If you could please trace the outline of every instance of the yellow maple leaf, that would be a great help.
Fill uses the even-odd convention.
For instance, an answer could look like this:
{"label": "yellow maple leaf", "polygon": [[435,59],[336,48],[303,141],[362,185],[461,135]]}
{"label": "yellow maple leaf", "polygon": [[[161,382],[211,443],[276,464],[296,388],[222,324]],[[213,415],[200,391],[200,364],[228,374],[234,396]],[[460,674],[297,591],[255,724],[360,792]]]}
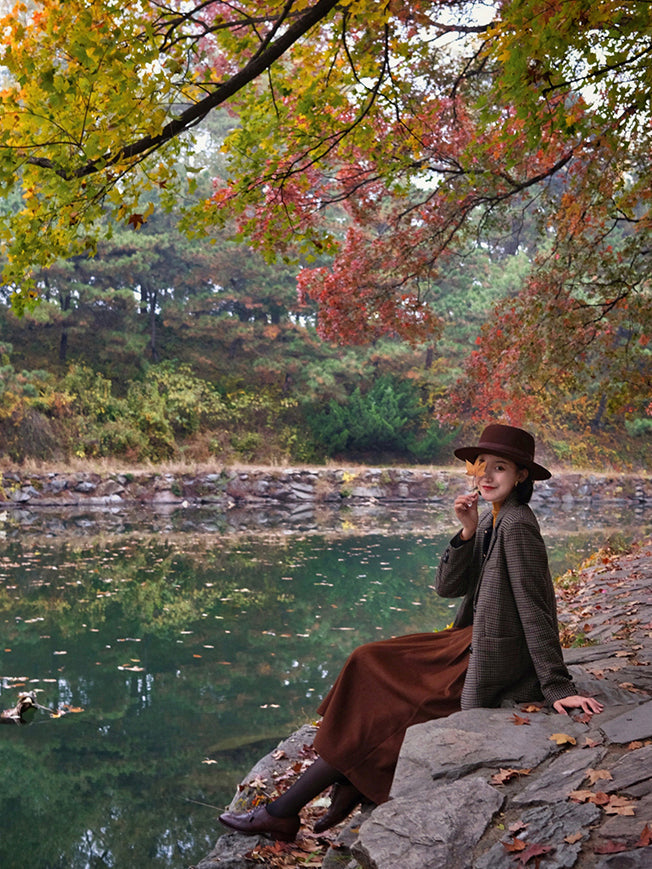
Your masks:
{"label": "yellow maple leaf", "polygon": [[473,490],[477,489],[477,480],[484,475],[486,468],[486,463],[478,458],[472,463],[468,460],[466,460],[466,475],[473,478]]}
{"label": "yellow maple leaf", "polygon": [[555,742],[560,746],[565,744],[576,745],[576,739],[568,734],[558,733],[550,735],[549,739]]}

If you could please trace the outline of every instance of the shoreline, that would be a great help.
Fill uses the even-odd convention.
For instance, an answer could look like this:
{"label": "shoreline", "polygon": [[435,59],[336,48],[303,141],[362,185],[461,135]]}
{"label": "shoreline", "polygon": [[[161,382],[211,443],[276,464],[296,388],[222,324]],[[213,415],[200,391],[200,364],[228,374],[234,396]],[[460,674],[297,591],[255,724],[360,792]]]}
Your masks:
{"label": "shoreline", "polygon": [[[210,469],[169,472],[161,470],[140,470],[100,473],[96,471],[32,471],[3,470],[0,485],[0,501],[6,506],[72,506],[81,505],[102,507],[133,504],[148,505],[187,505],[214,504],[228,509],[245,505],[306,503],[325,504],[371,501],[434,504],[445,502],[468,490],[468,479],[460,469],[374,467],[351,470],[341,467],[262,468],[258,466],[239,469],[216,466]],[[642,508],[652,505],[652,474],[622,474],[569,471],[556,474],[550,479],[536,484],[532,504],[544,504],[552,502],[590,504],[596,500],[638,505]]]}
{"label": "shoreline", "polygon": [[[91,538],[113,533],[164,534],[169,538],[192,530],[204,535],[285,537],[290,534],[316,534],[327,535],[409,533],[449,533],[454,497],[469,490],[468,478],[460,469],[410,468],[365,468],[355,472],[341,468],[301,468],[264,470],[257,466],[239,470],[216,467],[208,472],[175,474],[159,471],[116,473],[75,472],[19,473],[5,471],[0,482],[0,534],[6,539],[28,536]],[[536,484],[531,504],[545,534],[545,529],[594,534],[603,531],[605,543],[625,529],[627,540],[652,534],[652,475],[579,474],[573,471]]]}

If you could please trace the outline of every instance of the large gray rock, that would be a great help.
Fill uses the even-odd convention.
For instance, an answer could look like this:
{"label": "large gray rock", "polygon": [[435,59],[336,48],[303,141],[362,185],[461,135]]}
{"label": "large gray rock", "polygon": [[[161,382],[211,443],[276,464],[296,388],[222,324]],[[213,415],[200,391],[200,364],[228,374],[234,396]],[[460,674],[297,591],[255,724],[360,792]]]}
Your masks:
{"label": "large gray rock", "polygon": [[480,778],[470,778],[460,782],[440,783],[434,800],[430,793],[393,798],[375,809],[369,819],[362,824],[357,842],[352,846],[352,852],[363,869],[456,869],[471,867],[470,858],[474,848],[503,802],[503,795]]}
{"label": "large gray rock", "polygon": [[521,793],[512,798],[515,805],[528,805],[547,802],[554,803],[567,799],[572,791],[577,790],[586,777],[588,768],[594,768],[604,756],[606,749],[601,747],[590,749],[582,749],[576,748],[565,752],[554,760],[548,767],[527,784]]}
{"label": "large gray rock", "polygon": [[260,869],[260,861],[253,859],[249,859],[245,854],[253,849],[257,842],[261,841],[262,837],[250,838],[247,844],[243,847],[243,837],[235,834],[226,834],[219,838],[213,850],[203,859],[192,868],[195,869]]}
{"label": "large gray rock", "polygon": [[514,716],[514,709],[475,709],[453,714],[447,718],[430,721],[408,728],[400,753],[391,793],[393,797],[412,794],[425,790],[436,778],[459,779],[481,768],[533,768],[560,751],[560,747],[550,738],[560,730],[577,740],[588,728],[568,718],[562,721],[559,716],[536,713],[524,717],[531,723],[518,725]]}
{"label": "large gray rock", "polygon": [[595,865],[595,869],[649,869],[652,865],[652,846],[631,851],[610,855],[598,861]]}
{"label": "large gray rock", "polygon": [[[591,825],[600,817],[600,809],[591,803],[579,804],[560,802],[555,804],[542,806],[526,811],[522,816],[523,831],[515,836],[505,836],[503,840],[497,843],[479,859],[471,864],[474,869],[514,869],[515,857],[526,852],[508,852],[503,844],[504,840],[508,844],[513,840],[520,840],[530,846],[547,848],[543,862],[545,869],[569,869],[575,865],[584,840],[589,834]],[[567,838],[574,839],[579,833],[581,837],[576,841],[567,842]]]}
{"label": "large gray rock", "polygon": [[652,745],[647,745],[627,753],[611,767],[610,772],[613,780],[603,783],[603,790],[607,793],[617,792],[639,798],[652,793]]}
{"label": "large gray rock", "polygon": [[602,729],[609,740],[614,743],[623,744],[652,737],[652,700],[638,706],[631,708],[620,716],[607,722]]}

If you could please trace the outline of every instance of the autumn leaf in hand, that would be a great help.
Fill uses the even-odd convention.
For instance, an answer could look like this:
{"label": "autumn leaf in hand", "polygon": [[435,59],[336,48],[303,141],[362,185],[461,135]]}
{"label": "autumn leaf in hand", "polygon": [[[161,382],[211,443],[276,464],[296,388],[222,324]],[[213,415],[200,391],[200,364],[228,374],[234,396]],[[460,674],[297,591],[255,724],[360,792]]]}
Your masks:
{"label": "autumn leaf in hand", "polygon": [[473,464],[468,460],[466,460],[466,475],[473,478],[473,482],[472,491],[479,491],[478,479],[484,475],[486,468],[486,461],[481,461],[478,457]]}

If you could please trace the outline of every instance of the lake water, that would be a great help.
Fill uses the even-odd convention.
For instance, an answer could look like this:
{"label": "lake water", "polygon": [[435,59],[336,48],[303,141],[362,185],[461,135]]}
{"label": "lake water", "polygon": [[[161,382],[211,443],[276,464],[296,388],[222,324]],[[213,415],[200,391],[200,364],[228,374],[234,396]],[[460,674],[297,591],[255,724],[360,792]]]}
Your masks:
{"label": "lake water", "polygon": [[[375,510],[372,516],[356,511],[301,521],[228,519],[206,511],[181,511],[131,518],[56,513],[7,519],[0,545],[1,664],[0,708],[13,707],[21,690],[37,690],[40,704],[67,712],[56,720],[41,713],[30,727],[1,727],[0,864],[4,869],[69,869],[186,867],[203,858],[223,831],[216,818],[251,765],[299,725],[310,720],[348,653],[360,643],[397,634],[442,628],[452,620],[456,604],[438,598],[431,588],[439,555],[455,528],[449,512],[425,509]],[[650,533],[649,520],[625,507],[609,507],[603,515],[572,512],[541,518],[554,575],[577,565],[614,532],[624,540]]]}

